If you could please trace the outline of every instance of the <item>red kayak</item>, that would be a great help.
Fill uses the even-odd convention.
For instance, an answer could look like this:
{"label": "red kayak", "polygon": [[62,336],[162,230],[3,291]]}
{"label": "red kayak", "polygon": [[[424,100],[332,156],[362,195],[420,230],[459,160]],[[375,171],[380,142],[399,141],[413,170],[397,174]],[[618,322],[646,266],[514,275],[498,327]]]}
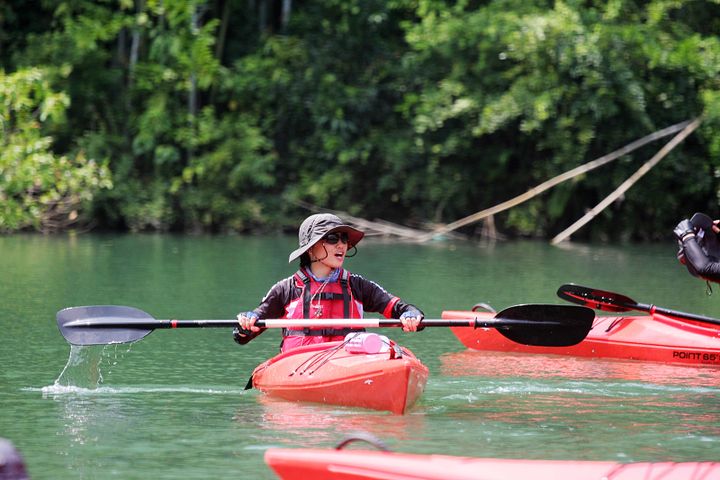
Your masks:
{"label": "red kayak", "polygon": [[[592,328],[586,338],[578,344],[567,347],[542,347],[522,345],[508,340],[494,329],[472,329],[451,327],[452,331],[466,347],[477,350],[568,355],[584,357],[625,359],[680,364],[691,365],[707,365],[720,366],[720,327],[714,326],[690,320],[681,320],[657,313],[651,316],[597,316]],[[443,319],[468,318],[493,318],[494,314],[486,312],[470,311],[444,311],[442,315]]]}
{"label": "red kayak", "polygon": [[387,352],[371,354],[361,353],[350,353],[344,348],[345,342],[329,342],[299,347],[280,354],[259,365],[253,372],[252,380],[254,387],[270,396],[287,400],[322,403],[387,411],[402,415],[414,404],[424,390],[428,376],[428,369],[407,349],[395,346]]}
{"label": "red kayak", "polygon": [[282,480],[368,480],[372,479],[413,480],[500,480],[517,479],[552,480],[720,480],[720,462],[696,462],[622,463],[599,461],[525,460],[458,457],[439,455],[425,455],[359,450],[287,449],[272,448],[265,452],[265,461]]}

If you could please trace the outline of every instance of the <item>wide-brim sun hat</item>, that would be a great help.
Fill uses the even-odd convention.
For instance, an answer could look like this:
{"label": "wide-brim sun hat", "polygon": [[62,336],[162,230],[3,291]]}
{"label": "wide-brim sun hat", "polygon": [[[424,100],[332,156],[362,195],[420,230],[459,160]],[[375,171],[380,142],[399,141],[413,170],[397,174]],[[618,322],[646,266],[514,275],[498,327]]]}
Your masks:
{"label": "wide-brim sun hat", "polygon": [[337,232],[346,232],[348,235],[348,248],[355,246],[364,236],[365,233],[345,223],[337,216],[332,214],[324,213],[311,215],[303,221],[299,229],[298,234],[299,248],[293,251],[289,257],[289,263],[298,258],[307,251],[327,234]]}

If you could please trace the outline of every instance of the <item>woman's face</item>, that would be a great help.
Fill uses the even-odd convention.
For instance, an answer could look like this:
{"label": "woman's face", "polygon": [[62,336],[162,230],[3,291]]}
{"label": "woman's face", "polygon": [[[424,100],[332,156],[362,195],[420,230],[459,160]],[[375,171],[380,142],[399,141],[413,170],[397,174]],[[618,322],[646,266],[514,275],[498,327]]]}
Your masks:
{"label": "woman's face", "polygon": [[334,232],[325,236],[310,249],[310,256],[311,260],[315,260],[332,269],[341,268],[348,249],[348,237],[346,232]]}

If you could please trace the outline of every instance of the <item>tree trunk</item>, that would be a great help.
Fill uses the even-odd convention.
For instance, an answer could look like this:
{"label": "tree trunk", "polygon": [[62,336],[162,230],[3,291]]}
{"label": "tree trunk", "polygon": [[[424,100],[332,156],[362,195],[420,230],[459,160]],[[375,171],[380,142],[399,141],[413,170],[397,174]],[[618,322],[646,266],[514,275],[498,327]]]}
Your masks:
{"label": "tree trunk", "polygon": [[292,6],[292,0],[282,0],[281,23],[281,31],[284,32],[286,31],[290,18]]}
{"label": "tree trunk", "polygon": [[267,0],[260,0],[258,7],[258,31],[262,34],[266,27],[267,23]]}
{"label": "tree trunk", "polygon": [[[136,25],[133,29],[128,68],[129,75],[128,76],[128,87],[133,85],[135,67],[138,61],[141,38],[140,26]],[[136,14],[139,14],[143,12],[145,5],[145,0],[136,0]]]}
{"label": "tree trunk", "polygon": [[226,41],[230,15],[230,0],[226,0],[224,4],[222,13],[220,30],[218,34],[217,43],[216,42],[215,56],[222,65],[222,59],[224,52],[225,41]]}
{"label": "tree trunk", "polygon": [[[188,94],[188,112],[192,120],[197,114],[197,76],[194,66],[190,76],[190,90]],[[199,16],[198,7],[194,6],[191,18],[191,32],[195,35],[199,29]]]}

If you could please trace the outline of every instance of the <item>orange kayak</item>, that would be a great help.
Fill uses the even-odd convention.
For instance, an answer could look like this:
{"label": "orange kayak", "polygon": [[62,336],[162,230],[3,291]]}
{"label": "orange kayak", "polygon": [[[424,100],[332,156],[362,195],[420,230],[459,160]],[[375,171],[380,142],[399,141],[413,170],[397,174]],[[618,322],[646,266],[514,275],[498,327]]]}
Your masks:
{"label": "orange kayak", "polygon": [[[542,347],[522,345],[508,340],[493,329],[475,329],[451,327],[452,332],[468,348],[478,350],[568,355],[584,357],[625,359],[691,365],[705,365],[720,366],[720,328],[691,320],[682,320],[660,314],[631,316],[599,316],[595,318],[592,328],[586,338],[578,344],[567,347]],[[475,316],[481,319],[486,317],[492,318],[494,314],[486,312],[468,311],[444,311],[442,315],[443,319],[466,318]]]}
{"label": "orange kayak", "polygon": [[547,480],[720,480],[720,462],[695,462],[621,463],[601,461],[522,460],[460,457],[441,455],[424,455],[358,450],[287,449],[271,448],[265,452],[265,461],[282,480],[368,480],[372,479],[413,480],[497,480],[520,479]]}
{"label": "orange kayak", "polygon": [[299,347],[280,354],[259,365],[253,372],[252,381],[255,388],[270,396],[293,401],[313,402],[386,411],[402,415],[412,406],[423,392],[428,376],[428,369],[407,349],[396,346],[388,352],[371,354],[363,353],[349,353],[344,347],[344,342],[329,342]]}

